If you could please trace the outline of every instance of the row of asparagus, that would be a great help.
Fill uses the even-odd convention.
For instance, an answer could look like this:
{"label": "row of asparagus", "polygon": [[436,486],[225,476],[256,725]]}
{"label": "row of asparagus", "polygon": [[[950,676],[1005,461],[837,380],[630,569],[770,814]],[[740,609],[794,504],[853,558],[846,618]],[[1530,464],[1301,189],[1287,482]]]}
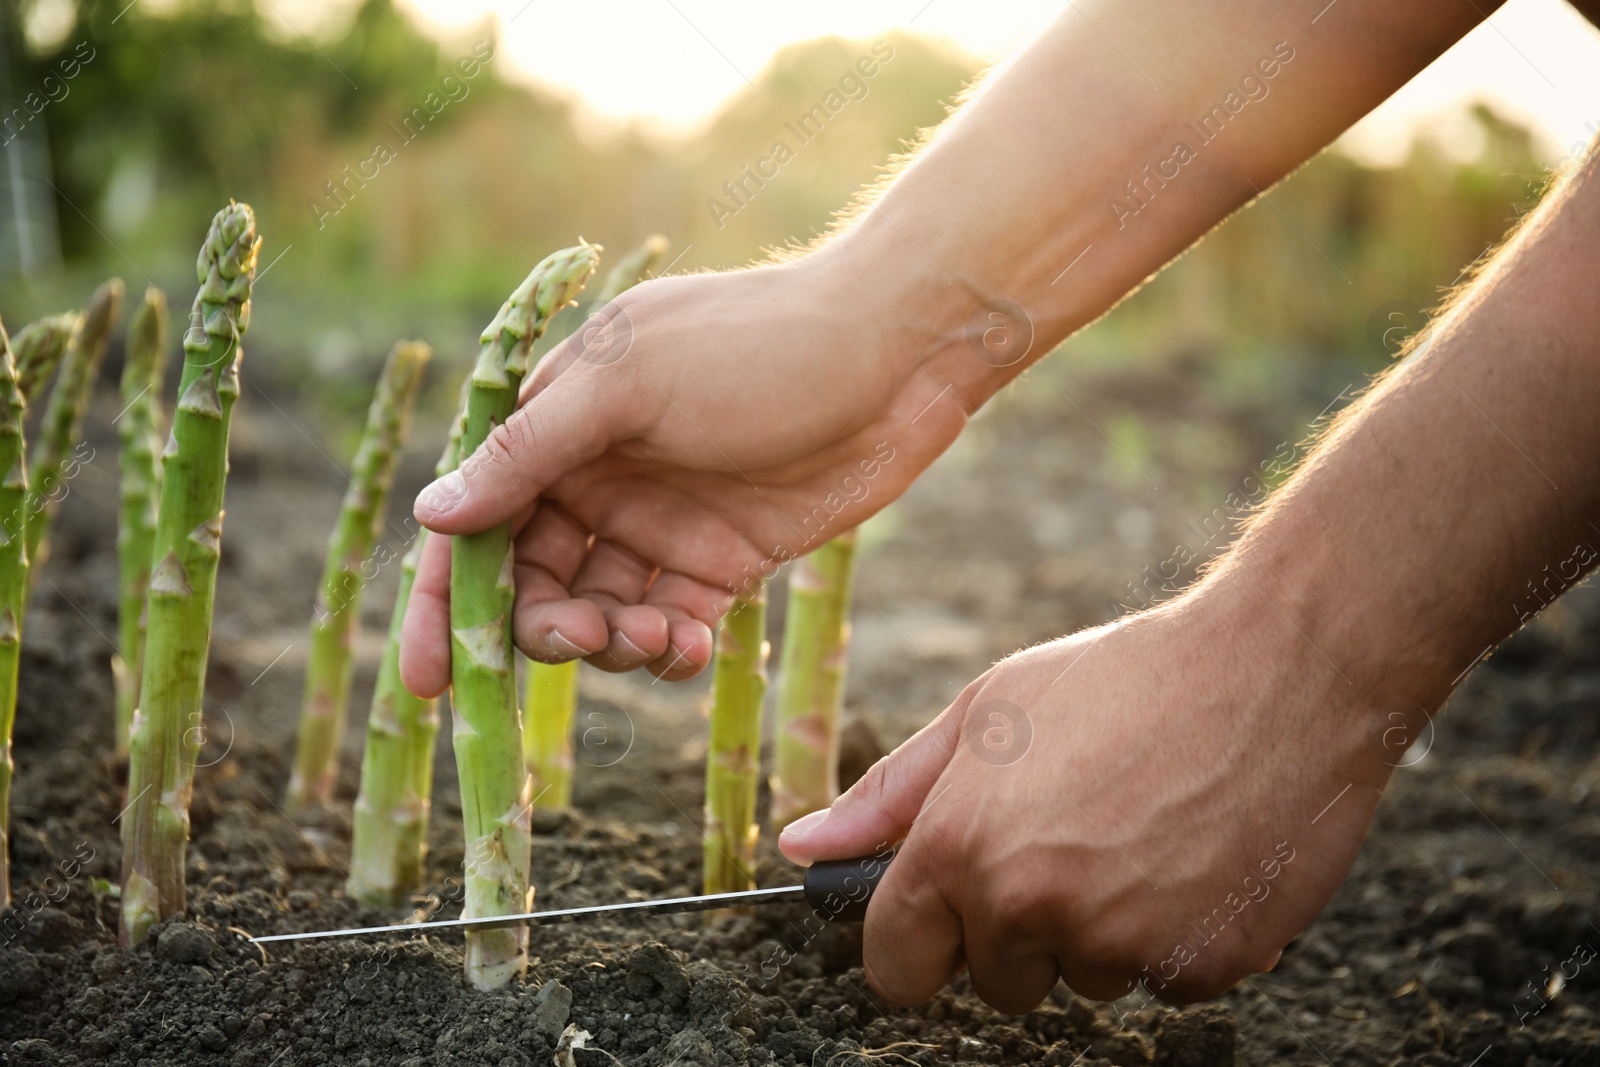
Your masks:
{"label": "row of asparagus", "polygon": [[[259,240],[250,207],[231,203],[215,216],[197,262],[199,288],[183,340],[184,360],[171,427],[162,433],[167,315],[163,294],[149,290],[129,326],[122,380],[119,626],[114,666],[117,752],[128,758],[128,804],[122,819],[121,937],[136,944],[160,921],[185,911],[185,857],[196,754],[203,743],[203,695],[222,528],[230,417],[237,398]],[[528,662],[524,712],[518,708],[513,645],[510,528],[455,538],[451,562],[452,737],[461,788],[465,838],[464,918],[512,914],[530,907],[531,807],[570,807],[579,665]],[[0,907],[6,903],[5,831],[22,622],[29,586],[48,553],[50,523],[80,438],[82,416],[121,302],[123,285],[114,279],[98,290],[84,314],[54,316],[27,326],[11,344],[0,330],[0,635]],[[301,808],[330,803],[338,776],[363,586],[388,549],[382,546],[389,492],[431,349],[419,341],[394,346],[380,374],[328,551],[311,628],[304,701],[288,801]],[[421,531],[401,558],[399,586],[369,714],[354,817],[348,893],[373,906],[399,907],[422,887],[438,707],[408,692],[399,679],[399,635],[427,532]],[[775,827],[828,804],[837,792],[838,730],[854,541],[847,535],[824,546],[792,568],[772,790]],[[706,785],[705,888],[709,893],[752,887],[766,655],[764,589],[758,588],[731,611],[718,633]],[[577,297],[598,265],[599,246],[583,243],[545,258],[517,288],[485,330],[436,474],[450,473],[508,417],[552,318]],[[500,987],[527,966],[526,926],[467,931],[466,977],[479,988]],[[657,236],[620,262],[599,286],[594,306],[602,306],[654,270],[667,245]],[[31,455],[23,437],[27,402],[60,364]]]}
{"label": "row of asparagus", "polygon": [[[121,280],[114,279],[98,288],[85,311],[51,316],[27,325],[11,339],[0,322],[0,490],[0,910],[10,905],[9,848],[9,802],[14,765],[11,742],[18,690],[21,646],[28,595],[49,553],[51,524],[56,510],[78,468],[93,458],[80,451],[82,420],[112,325],[119,315],[124,289]],[[54,375],[54,381],[31,445],[26,439],[27,408]]]}

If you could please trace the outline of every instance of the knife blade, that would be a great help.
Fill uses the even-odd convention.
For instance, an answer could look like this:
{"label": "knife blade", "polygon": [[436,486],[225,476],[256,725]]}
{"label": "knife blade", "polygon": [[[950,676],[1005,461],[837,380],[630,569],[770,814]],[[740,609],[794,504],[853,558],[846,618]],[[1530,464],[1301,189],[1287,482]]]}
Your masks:
{"label": "knife blade", "polygon": [[531,912],[512,915],[413,922],[376,926],[251,937],[251,943],[262,943],[403,933],[450,928],[483,928],[516,924],[551,925],[605,916],[654,916],[734,907],[788,903],[808,903],[819,917],[830,922],[859,922],[864,919],[868,903],[894,854],[892,850],[850,860],[817,862],[807,869],[801,885]]}

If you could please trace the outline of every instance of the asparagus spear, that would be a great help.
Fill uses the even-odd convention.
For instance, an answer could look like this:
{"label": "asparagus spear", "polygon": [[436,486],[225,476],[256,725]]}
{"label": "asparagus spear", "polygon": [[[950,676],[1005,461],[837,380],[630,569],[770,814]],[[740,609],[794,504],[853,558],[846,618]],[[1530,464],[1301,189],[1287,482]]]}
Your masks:
{"label": "asparagus spear", "polygon": [[251,207],[230,201],[214,218],[196,264],[200,287],[184,338],[185,360],[170,435],[163,456],[163,475],[148,597],[147,639],[140,698],[130,732],[129,802],[122,817],[121,941],[139,943],[158,920],[185,911],[185,860],[195,756],[202,741],[202,701],[222,526],[229,422],[240,388],[241,339],[248,326],[251,288],[260,244]]}
{"label": "asparagus spear", "polygon": [[[453,740],[461,788],[466,845],[464,918],[504,915],[527,910],[530,855],[529,780],[523,761],[521,724],[517,709],[511,635],[512,585],[509,523],[487,531],[452,538],[451,601]],[[528,367],[532,345],[551,317],[579,291],[596,265],[598,247],[584,243],[548,256],[520,285],[484,332],[463,420],[462,455],[470,457],[514,411],[519,387]],[[526,969],[527,925],[467,930],[466,976],[479,989],[499,988]]]}
{"label": "asparagus spear", "polygon": [[130,324],[121,387],[124,409],[118,423],[121,445],[121,503],[118,536],[120,583],[118,650],[113,653],[112,664],[116,693],[116,754],[126,758],[128,733],[137,701],[146,631],[145,600],[152,560],[160,479],[157,457],[161,447],[161,398],[166,362],[167,301],[160,290],[149,287]]}
{"label": "asparagus spear", "polygon": [[[19,393],[25,404],[34,396],[34,392],[54,371],[79,325],[82,315],[76,311],[46,317],[26,325],[11,341]],[[0,512],[0,538],[19,538],[19,544],[25,542],[25,531],[30,513],[44,506],[44,500],[25,492],[20,498]]]}
{"label": "asparagus spear", "polygon": [[[525,691],[525,759],[531,775],[535,808],[571,808],[573,763],[572,726],[578,699],[578,661],[552,665],[529,660]],[[615,264],[599,288],[593,304],[599,309],[642,280],[652,271],[670,246],[663,235],[653,235]]]}
{"label": "asparagus spear", "polygon": [[[368,721],[359,793],[354,807],[351,864],[345,890],[351,897],[375,907],[399,906],[421,881],[431,797],[434,745],[438,729],[437,699],[422,699],[409,692],[400,680],[399,659],[402,626],[428,533],[422,529],[402,561],[399,585]],[[463,418],[457,413],[435,473],[441,478],[458,467]],[[458,412],[463,411],[471,382],[464,380]]]}
{"label": "asparagus spear", "polygon": [[71,312],[46,317],[27,325],[12,338],[12,348],[16,363],[19,391],[26,402],[32,402],[38,388],[54,372],[79,325],[81,313]]}
{"label": "asparagus spear", "polygon": [[[16,704],[22,618],[27,590],[28,559],[21,526],[0,532],[0,911],[10,907],[9,864],[9,797],[13,766],[11,736]],[[25,402],[19,387],[15,359],[4,328],[0,323],[0,471],[0,514],[20,514],[26,503],[27,483],[23,429]]]}
{"label": "asparagus spear", "polygon": [[782,651],[775,735],[771,822],[776,831],[808,813],[829,807],[838,794],[839,716],[843,693],[850,631],[848,616],[857,535],[852,531],[832,540],[796,562],[789,577],[787,617]]}
{"label": "asparagus spear", "polygon": [[602,307],[627,290],[645,279],[665,255],[670,243],[664,235],[654,234],[648,237],[638,246],[619,259],[608,273],[597,291],[594,301],[595,308]]}
{"label": "asparagus spear", "polygon": [[332,799],[343,741],[361,594],[366,580],[363,569],[383,527],[390,485],[408,427],[413,401],[432,349],[422,342],[398,342],[389,355],[370,406],[366,428],[353,463],[352,479],[338,520],[329,541],[321,589],[311,625],[309,658],[296,756],[287,798],[292,808],[323,805]]}
{"label": "asparagus spear", "polygon": [[705,833],[703,844],[703,891],[708,894],[754,889],[754,853],[759,831],[755,818],[761,734],[761,712],[765,693],[768,646],[765,636],[766,593],[764,583],[748,596],[739,598],[718,629],[714,667],[706,780]]}
{"label": "asparagus spear", "polygon": [[34,507],[27,519],[27,551],[30,562],[30,577],[36,576],[48,557],[50,528],[61,497],[59,492],[68,455],[79,441],[83,413],[87,406],[112,325],[119,315],[124,289],[123,281],[114,277],[97,288],[69,344],[45,410],[29,474],[35,495]]}

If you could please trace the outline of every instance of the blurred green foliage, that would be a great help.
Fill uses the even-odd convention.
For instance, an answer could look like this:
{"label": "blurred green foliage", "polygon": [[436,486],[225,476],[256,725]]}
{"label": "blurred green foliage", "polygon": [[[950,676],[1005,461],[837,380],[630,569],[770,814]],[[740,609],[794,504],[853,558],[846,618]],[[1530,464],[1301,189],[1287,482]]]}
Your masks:
{"label": "blurred green foliage", "polygon": [[[0,311],[11,324],[76,302],[106,273],[165,286],[180,307],[193,292],[192,254],[214,209],[231,196],[254,204],[265,239],[252,347],[272,352],[252,373],[288,383],[312,369],[330,381],[334,406],[359,412],[370,377],[395,336],[422,336],[459,365],[503,294],[541,255],[582,235],[621,251],[653,231],[672,239],[676,270],[733,267],[811,238],[900,151],[941,120],[978,65],[931,42],[897,33],[880,42],[814,41],[785,50],[698,134],[666,141],[640,129],[596,132],[567,101],[506,82],[492,23],[453,41],[434,41],[385,0],[364,0],[315,40],[286,30],[248,0],[194,0],[127,6],[127,0],[0,0],[6,63],[0,96],[5,115],[86,44],[94,56],[36,118],[46,135],[63,270],[4,279]],[[1383,367],[1395,343],[1540,192],[1546,171],[1527,132],[1479,109],[1483,150],[1464,163],[1419,140],[1404,166],[1377,170],[1330,151],[1214,235],[1105,320],[1069,343],[1071,361],[1056,359],[1043,374],[1085,375],[1167,367],[1175,392],[1209,391],[1219,405],[1281,393],[1329,396],[1354,373]],[[45,3],[67,11],[63,29],[42,45],[21,34]],[[832,91],[846,106],[816,130],[803,120]],[[1117,422],[1124,447],[1157,448],[1135,423]],[[489,53],[471,78],[460,65]],[[773,161],[780,140],[790,157]]]}

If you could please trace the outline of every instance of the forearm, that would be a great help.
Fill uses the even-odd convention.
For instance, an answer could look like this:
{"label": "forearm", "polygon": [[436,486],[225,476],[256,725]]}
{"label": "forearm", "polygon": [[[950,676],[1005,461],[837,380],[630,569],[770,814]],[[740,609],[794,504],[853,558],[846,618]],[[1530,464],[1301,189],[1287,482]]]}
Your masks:
{"label": "forearm", "polygon": [[[936,359],[941,373],[961,389],[969,411],[1070,333],[1093,320],[1236,209],[1314,154],[1435,58],[1495,6],[1425,0],[1404,4],[1343,0],[1312,23],[1318,6],[1258,0],[1177,4],[1155,0],[1075,4],[1017,59],[995,74],[872,205],[861,210],[839,240],[824,249],[854,285],[879,289],[871,306],[896,308],[895,321],[917,332],[899,342],[915,359]],[[968,328],[985,301],[1015,303],[1030,318],[1035,338],[1027,357],[1000,368],[971,357]]]}
{"label": "forearm", "polygon": [[1600,451],[1600,325],[1594,311],[1592,279],[1600,275],[1600,180],[1593,152],[1580,170],[1557,188],[1406,361],[1348,412],[1210,579],[1294,624],[1370,705],[1434,709],[1475,659],[1591,569],[1600,543],[1600,476],[1594,458]]}

